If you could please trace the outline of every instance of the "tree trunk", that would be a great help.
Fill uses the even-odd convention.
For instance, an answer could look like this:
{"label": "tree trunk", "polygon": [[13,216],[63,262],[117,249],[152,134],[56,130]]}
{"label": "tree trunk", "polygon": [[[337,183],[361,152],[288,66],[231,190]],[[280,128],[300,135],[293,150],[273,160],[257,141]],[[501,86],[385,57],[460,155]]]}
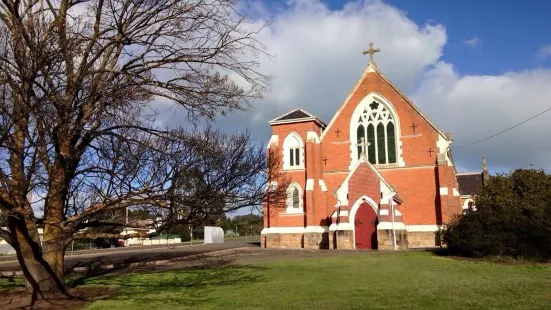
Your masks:
{"label": "tree trunk", "polygon": [[34,228],[29,229],[23,219],[10,219],[10,230],[15,232],[16,238],[16,249],[17,257],[23,272],[26,279],[26,290],[30,293],[61,293],[66,291],[60,279],[51,267],[42,257],[42,249],[38,231]]}
{"label": "tree trunk", "polygon": [[66,245],[65,244],[65,240],[61,229],[57,227],[50,225],[45,225],[44,232],[44,238],[42,246],[43,248],[43,257],[45,261],[49,264],[56,275],[59,279],[63,278],[64,274],[64,258]]}

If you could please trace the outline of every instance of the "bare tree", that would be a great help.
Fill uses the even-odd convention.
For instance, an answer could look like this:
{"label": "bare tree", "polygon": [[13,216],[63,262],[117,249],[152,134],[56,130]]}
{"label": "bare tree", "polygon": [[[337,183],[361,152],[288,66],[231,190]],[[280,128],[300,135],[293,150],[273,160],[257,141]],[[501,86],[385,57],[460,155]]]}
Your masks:
{"label": "bare tree", "polygon": [[[264,47],[256,39],[256,30],[252,30],[236,9],[232,0],[54,0],[0,0],[0,203],[0,209],[7,218],[7,229],[0,228],[0,236],[14,247],[32,293],[65,291],[61,281],[65,248],[76,234],[93,225],[104,225],[90,220],[102,212],[134,206],[150,206],[165,207],[176,202],[184,208],[191,202],[168,199],[174,174],[178,176],[176,183],[184,184],[186,179],[203,179],[206,185],[200,192],[206,194],[216,192],[217,181],[175,155],[184,150],[185,135],[154,125],[156,115],[152,112],[153,102],[161,100],[175,103],[187,110],[189,120],[210,119],[236,109],[245,109],[267,89],[269,77],[259,72],[255,57],[264,53]],[[43,217],[37,217],[31,204],[38,197],[43,206]],[[237,206],[246,204],[246,198],[235,195],[232,202]],[[39,238],[38,226],[44,229],[43,243]],[[225,179],[230,182],[240,182],[240,177]],[[192,217],[189,209],[186,216]]]}

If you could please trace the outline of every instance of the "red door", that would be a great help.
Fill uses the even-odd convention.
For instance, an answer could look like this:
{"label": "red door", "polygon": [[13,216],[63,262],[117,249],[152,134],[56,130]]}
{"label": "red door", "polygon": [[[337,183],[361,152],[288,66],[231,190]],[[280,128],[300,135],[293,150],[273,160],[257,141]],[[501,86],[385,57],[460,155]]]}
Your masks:
{"label": "red door", "polygon": [[355,243],[356,249],[377,249],[377,232],[376,228],[377,224],[377,216],[374,210],[369,204],[364,202],[358,209],[355,215],[354,224],[355,222]]}

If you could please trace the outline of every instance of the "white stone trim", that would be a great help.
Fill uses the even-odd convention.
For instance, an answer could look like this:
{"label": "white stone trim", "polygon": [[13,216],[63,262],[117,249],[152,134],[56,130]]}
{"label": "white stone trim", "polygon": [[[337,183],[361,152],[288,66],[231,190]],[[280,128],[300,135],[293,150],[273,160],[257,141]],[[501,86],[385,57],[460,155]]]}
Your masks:
{"label": "white stone trim", "polygon": [[270,139],[267,146],[268,149],[272,147],[272,146],[277,147],[278,145],[279,136],[277,135],[272,135],[270,138]]}
{"label": "white stone trim", "polygon": [[402,213],[398,210],[395,209],[394,211],[394,215],[397,216],[402,216]]}
{"label": "white stone trim", "polygon": [[314,179],[307,179],[306,182],[306,191],[313,191],[314,189]]}
{"label": "white stone trim", "polygon": [[[393,226],[392,222],[380,222],[377,226],[377,230],[391,230],[393,227]],[[400,222],[394,222],[394,228],[396,230],[406,230],[406,226],[404,223]]]}
{"label": "white stone trim", "polygon": [[437,225],[406,225],[406,228],[408,232],[435,232],[439,230],[439,226]]}
{"label": "white stone trim", "polygon": [[456,188],[453,188],[452,192],[453,194],[453,196],[460,196],[460,194]]}
{"label": "white stone trim", "polygon": [[[348,216],[348,211],[344,210],[345,211],[340,211],[339,216]],[[332,218],[336,218],[338,217],[337,214],[339,212],[335,211],[334,211],[332,215]]]}
{"label": "white stone trim", "polygon": [[327,192],[328,190],[328,189],[324,181],[325,180],[320,179],[319,181],[319,185],[321,189],[323,192]]}
{"label": "white stone trim", "polygon": [[304,216],[305,213],[301,210],[301,212],[284,212],[278,214],[281,216]]}
{"label": "white stone trim", "polygon": [[453,164],[451,160],[448,155],[448,150],[452,142],[452,141],[447,140],[441,133],[439,133],[437,142],[437,146],[439,154],[445,154],[445,156],[446,162],[448,166],[453,166]]}
{"label": "white stone trim", "polygon": [[446,187],[440,187],[439,191],[440,195],[448,195],[448,188]]}
{"label": "white stone trim", "polygon": [[389,215],[389,210],[385,209],[384,210],[380,210],[380,214],[378,215]]}
{"label": "white stone trim", "polygon": [[318,233],[323,233],[328,231],[328,227],[326,226],[307,226],[304,231],[306,233],[313,233],[311,232]]}
{"label": "white stone trim", "polygon": [[307,142],[313,141],[312,142],[316,143],[314,144],[319,144],[320,142],[320,140],[318,134],[314,131],[308,131],[307,134]]}
{"label": "white stone trim", "polygon": [[351,223],[340,223],[336,224],[334,223],[330,225],[329,230],[329,231],[344,230],[353,230],[353,227]]}
{"label": "white stone trim", "polygon": [[261,233],[262,234],[266,234],[285,233],[304,233],[305,231],[305,227],[270,227],[268,228],[264,228]]}

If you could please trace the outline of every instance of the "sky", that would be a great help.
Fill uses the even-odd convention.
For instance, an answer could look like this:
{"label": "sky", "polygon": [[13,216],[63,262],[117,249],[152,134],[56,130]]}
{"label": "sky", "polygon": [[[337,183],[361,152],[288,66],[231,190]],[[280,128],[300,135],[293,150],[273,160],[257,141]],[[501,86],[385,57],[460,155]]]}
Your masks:
{"label": "sky", "polygon": [[[375,0],[338,1],[295,0],[291,1],[240,1],[240,10],[248,15],[251,28],[271,21],[259,34],[258,38],[265,46],[274,59],[260,58],[262,69],[274,77],[271,90],[248,111],[235,113],[216,121],[220,128],[230,131],[250,130],[258,143],[266,144],[270,136],[268,121],[295,108],[302,108],[329,122],[367,66],[368,57],[361,54],[371,40],[382,51],[374,56],[379,70],[404,92],[438,128],[453,135],[452,152],[459,172],[481,171],[481,156],[485,152],[491,173],[508,172],[517,168],[541,168],[551,171],[551,111],[492,139],[466,147],[462,146],[494,134],[523,121],[551,107],[551,1],[522,1],[502,0],[498,1],[412,0],[381,1]],[[162,117],[164,122],[177,122],[183,118],[184,111],[174,111]]]}

